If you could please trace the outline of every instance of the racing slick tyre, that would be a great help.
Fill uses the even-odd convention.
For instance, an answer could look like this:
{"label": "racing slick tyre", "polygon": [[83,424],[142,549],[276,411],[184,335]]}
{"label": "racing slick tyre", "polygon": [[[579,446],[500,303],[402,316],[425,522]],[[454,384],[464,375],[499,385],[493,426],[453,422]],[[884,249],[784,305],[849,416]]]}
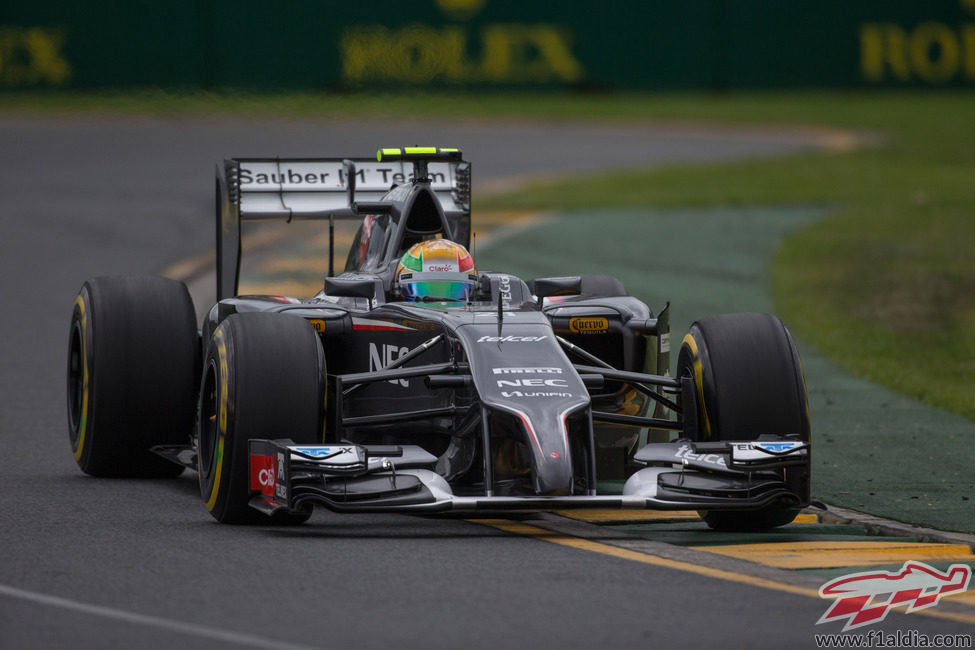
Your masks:
{"label": "racing slick tyre", "polygon": [[[758,313],[741,313],[714,316],[694,323],[683,340],[678,360],[678,376],[684,379],[685,436],[696,441],[753,440],[764,434],[798,434],[803,441],[809,441],[810,429],[806,388],[798,353],[790,333],[776,316]],[[722,530],[756,531],[783,525],[792,521],[800,509],[794,507],[772,504],[757,510],[743,511],[712,510],[699,512],[710,528]],[[801,476],[800,491],[808,494],[808,471]]]}
{"label": "racing slick tyre", "polygon": [[75,460],[85,473],[101,477],[177,477],[184,468],[149,451],[154,445],[179,444],[188,441],[193,430],[199,349],[195,311],[184,283],[155,276],[114,276],[90,278],[82,287],[74,303],[69,336],[67,384],[67,404],[70,441]]}
{"label": "racing slick tyre", "polygon": [[198,470],[202,497],[209,512],[221,523],[244,524],[297,524],[306,521],[311,513],[281,513],[270,517],[249,506],[250,486],[248,440],[255,438],[290,438],[300,445],[323,441],[325,385],[325,361],[321,344],[312,326],[300,317],[284,314],[259,312],[230,315],[217,327],[209,343],[203,367],[198,424]]}

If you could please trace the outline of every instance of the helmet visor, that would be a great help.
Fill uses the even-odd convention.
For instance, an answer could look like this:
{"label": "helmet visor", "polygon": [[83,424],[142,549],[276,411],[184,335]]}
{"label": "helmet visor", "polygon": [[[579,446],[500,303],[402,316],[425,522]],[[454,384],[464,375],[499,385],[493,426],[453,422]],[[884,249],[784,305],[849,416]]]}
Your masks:
{"label": "helmet visor", "polygon": [[399,278],[401,290],[405,299],[409,301],[425,300],[466,301],[474,289],[477,277],[461,272],[417,272],[415,273],[402,273]]}

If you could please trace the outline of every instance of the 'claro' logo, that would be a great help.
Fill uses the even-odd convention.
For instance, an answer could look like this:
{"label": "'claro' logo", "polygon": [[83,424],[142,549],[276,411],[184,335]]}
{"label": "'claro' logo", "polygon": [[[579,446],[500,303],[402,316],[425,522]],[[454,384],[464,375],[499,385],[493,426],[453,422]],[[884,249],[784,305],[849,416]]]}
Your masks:
{"label": "'claro' logo", "polygon": [[607,318],[603,317],[574,317],[569,320],[569,328],[572,333],[603,333],[609,330],[609,323]]}

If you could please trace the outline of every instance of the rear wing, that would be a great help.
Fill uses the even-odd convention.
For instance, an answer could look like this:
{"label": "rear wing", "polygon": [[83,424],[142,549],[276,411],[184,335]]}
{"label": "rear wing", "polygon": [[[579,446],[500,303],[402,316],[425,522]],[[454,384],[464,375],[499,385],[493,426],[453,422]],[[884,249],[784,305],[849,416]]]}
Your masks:
{"label": "rear wing", "polygon": [[[360,218],[363,213],[356,210],[356,203],[366,205],[379,201],[394,185],[412,182],[415,165],[412,158],[405,156],[384,156],[381,149],[380,156],[369,159],[311,158],[292,159],[270,158],[228,158],[216,170],[217,301],[236,295],[239,279],[241,248],[241,223],[249,221],[327,220]],[[427,163],[426,175],[448,218],[470,218],[471,166],[457,154],[448,160],[434,154]],[[330,261],[335,251],[329,250]]]}

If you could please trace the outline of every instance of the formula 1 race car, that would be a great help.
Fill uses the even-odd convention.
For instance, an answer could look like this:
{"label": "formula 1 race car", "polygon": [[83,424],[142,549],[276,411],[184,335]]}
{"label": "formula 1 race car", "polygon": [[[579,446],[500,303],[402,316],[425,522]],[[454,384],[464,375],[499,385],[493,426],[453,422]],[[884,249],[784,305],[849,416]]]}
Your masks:
{"label": "formula 1 race car", "polygon": [[[217,170],[217,299],[198,330],[193,303],[183,282],[158,277],[96,277],[85,282],[75,302],[69,335],[68,412],[72,451],[83,472],[98,476],[175,476],[186,468],[196,469],[206,509],[221,523],[301,523],[317,504],[338,512],[472,513],[488,510],[595,508],[697,509],[712,528],[758,530],[788,523],[810,499],[810,430],[804,377],[791,334],[776,316],[754,313],[719,315],[699,320],[684,337],[671,375],[669,305],[656,314],[612,277],[587,275],[524,280],[502,272],[478,271],[469,254],[471,167],[456,148],[411,147],[380,150],[376,159],[227,159]],[[309,299],[238,294],[242,221],[361,220],[342,272],[325,277],[322,290]]]}

